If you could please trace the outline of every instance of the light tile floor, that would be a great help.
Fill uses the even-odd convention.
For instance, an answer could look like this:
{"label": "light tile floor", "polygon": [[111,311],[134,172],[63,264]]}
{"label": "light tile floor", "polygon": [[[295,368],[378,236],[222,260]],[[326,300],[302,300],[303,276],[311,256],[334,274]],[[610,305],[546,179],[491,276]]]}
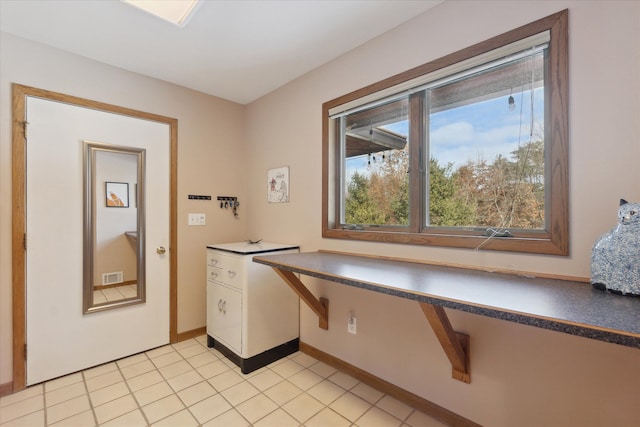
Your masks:
{"label": "light tile floor", "polygon": [[137,284],[127,284],[129,285],[116,286],[111,288],[107,288],[99,290],[94,290],[94,304],[116,301],[128,298],[132,298],[137,296]]}
{"label": "light tile floor", "polygon": [[0,398],[0,427],[25,426],[29,427],[50,426],[150,426],[187,427],[191,426],[222,427],[250,426],[365,427],[442,427],[441,423],[393,398],[303,353],[298,352],[247,375],[241,374],[240,369],[217,351],[206,347],[206,335],[196,338],[165,346],[30,387],[18,393]]}

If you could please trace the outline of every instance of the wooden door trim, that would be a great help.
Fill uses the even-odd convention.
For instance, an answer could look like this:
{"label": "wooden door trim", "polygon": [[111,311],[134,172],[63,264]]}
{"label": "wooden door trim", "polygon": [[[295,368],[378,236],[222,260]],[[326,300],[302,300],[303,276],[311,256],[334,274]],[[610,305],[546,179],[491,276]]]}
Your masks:
{"label": "wooden door trim", "polygon": [[26,335],[26,278],[25,274],[26,258],[24,238],[26,231],[26,145],[25,137],[26,117],[25,101],[27,96],[30,96],[111,113],[168,124],[170,128],[170,232],[169,241],[170,257],[170,317],[169,334],[170,342],[177,342],[177,223],[177,119],[64,94],[12,83],[12,255],[12,303],[13,343],[13,392],[23,390],[26,386],[26,362],[25,357]]}
{"label": "wooden door trim", "polygon": [[24,138],[25,114],[25,94],[20,87],[13,85],[12,102],[13,115],[12,132],[12,297],[13,349],[13,388],[14,392],[24,389],[26,384],[25,357],[26,333],[26,294],[24,237],[26,232],[25,203],[26,196],[25,177],[26,148]]}

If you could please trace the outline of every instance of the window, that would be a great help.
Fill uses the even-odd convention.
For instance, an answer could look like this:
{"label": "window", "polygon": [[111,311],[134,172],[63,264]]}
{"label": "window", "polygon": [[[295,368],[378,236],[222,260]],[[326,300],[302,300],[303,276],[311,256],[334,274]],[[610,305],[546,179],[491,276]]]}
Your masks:
{"label": "window", "polygon": [[324,164],[323,237],[564,255],[568,255],[567,68],[567,10],[561,12],[339,98],[323,105],[323,157]]}

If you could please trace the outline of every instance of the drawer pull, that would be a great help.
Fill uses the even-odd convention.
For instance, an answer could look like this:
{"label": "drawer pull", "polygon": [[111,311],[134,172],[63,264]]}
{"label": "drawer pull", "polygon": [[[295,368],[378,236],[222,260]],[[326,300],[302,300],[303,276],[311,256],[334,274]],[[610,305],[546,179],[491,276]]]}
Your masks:
{"label": "drawer pull", "polygon": [[226,300],[219,299],[218,304],[218,310],[224,314],[226,314]]}
{"label": "drawer pull", "polygon": [[218,274],[217,272],[212,271],[211,273],[210,271],[210,276],[213,278],[217,278]]}
{"label": "drawer pull", "polygon": [[229,270],[228,269],[228,274],[230,278],[231,278],[235,277],[236,273],[235,271]]}
{"label": "drawer pull", "polygon": [[211,258],[210,260],[210,264],[212,265],[216,265],[218,264],[218,260],[214,258]]}

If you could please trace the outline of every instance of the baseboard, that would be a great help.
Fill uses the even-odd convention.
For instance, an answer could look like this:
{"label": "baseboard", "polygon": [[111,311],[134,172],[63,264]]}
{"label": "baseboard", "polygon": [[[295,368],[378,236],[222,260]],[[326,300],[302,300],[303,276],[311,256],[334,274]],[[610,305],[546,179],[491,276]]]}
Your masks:
{"label": "baseboard", "polygon": [[13,393],[13,383],[11,380],[11,382],[0,384],[0,397],[4,397],[5,396]]}
{"label": "baseboard", "polygon": [[419,396],[401,388],[357,367],[301,341],[300,344],[300,351],[339,370],[380,391],[414,408],[419,410],[440,421],[452,427],[481,427],[480,425]]}
{"label": "baseboard", "polygon": [[206,327],[202,327],[200,328],[195,329],[188,331],[182,332],[177,334],[177,342],[180,342],[206,334]]}

